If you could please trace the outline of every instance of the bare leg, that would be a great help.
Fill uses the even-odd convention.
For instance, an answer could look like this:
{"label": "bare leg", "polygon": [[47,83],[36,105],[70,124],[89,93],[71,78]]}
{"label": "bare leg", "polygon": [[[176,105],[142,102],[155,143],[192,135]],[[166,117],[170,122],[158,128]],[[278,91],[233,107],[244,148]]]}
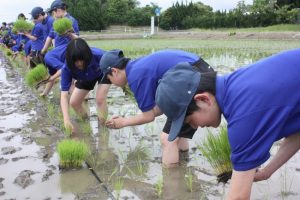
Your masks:
{"label": "bare leg", "polygon": [[162,162],[164,167],[172,167],[179,163],[179,151],[178,144],[179,138],[176,138],[174,141],[170,142],[168,140],[168,134],[163,132],[161,134],[162,153]]}
{"label": "bare leg", "polygon": [[98,111],[98,118],[102,125],[105,123],[107,116],[107,111],[108,113],[106,99],[107,98],[107,94],[109,90],[110,86],[110,84],[98,84],[96,95],[96,100]]}
{"label": "bare leg", "polygon": [[85,96],[90,92],[87,90],[86,90],[75,88],[71,96],[70,100],[70,104],[77,114],[81,116],[81,117],[85,117],[87,116],[87,112],[85,108],[84,108],[82,104],[84,100]]}
{"label": "bare leg", "polygon": [[189,150],[189,146],[188,139],[186,138],[181,138],[183,137],[179,138],[178,145],[178,147],[180,151],[188,151]]}
{"label": "bare leg", "polygon": [[300,133],[296,133],[284,139],[284,140],[281,144],[279,149],[275,156],[272,159],[263,169],[259,170],[255,173],[254,181],[259,181],[268,179],[271,175],[285,163],[300,149]]}

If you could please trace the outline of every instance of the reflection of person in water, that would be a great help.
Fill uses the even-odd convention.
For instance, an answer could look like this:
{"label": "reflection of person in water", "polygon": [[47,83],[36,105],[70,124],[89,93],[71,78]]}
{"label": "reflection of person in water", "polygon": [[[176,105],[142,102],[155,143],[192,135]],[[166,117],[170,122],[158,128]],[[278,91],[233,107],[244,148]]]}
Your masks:
{"label": "reflection of person in water", "polygon": [[231,149],[231,161],[234,168],[230,185],[230,190],[227,199],[250,199],[252,185],[254,180],[259,179],[256,169],[270,158],[269,152],[274,142],[283,138],[286,138],[277,153],[263,171],[270,175],[292,157],[300,149],[300,93],[299,89],[300,83],[300,49],[297,49],[283,52],[261,60],[246,67],[241,68],[230,74],[222,76],[216,76],[216,73],[201,73],[191,68],[186,67],[187,64],[181,64],[166,73],[158,86],[156,97],[156,104],[163,113],[172,120],[172,130],[169,135],[169,140],[172,141],[178,136],[183,122],[188,123],[194,128],[201,127],[219,127],[221,120],[222,113],[228,123],[228,136]]}

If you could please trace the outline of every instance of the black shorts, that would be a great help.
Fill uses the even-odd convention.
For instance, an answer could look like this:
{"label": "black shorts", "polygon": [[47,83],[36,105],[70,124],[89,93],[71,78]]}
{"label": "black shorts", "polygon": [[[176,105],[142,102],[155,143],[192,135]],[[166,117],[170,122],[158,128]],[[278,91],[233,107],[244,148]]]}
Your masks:
{"label": "black shorts", "polygon": [[110,84],[105,82],[105,81],[101,83],[102,78],[102,74],[100,77],[91,81],[87,80],[77,80],[75,83],[75,87],[79,89],[89,90],[89,91],[94,89],[95,86],[98,81],[98,84]]}
{"label": "black shorts", "polygon": [[[197,129],[193,129],[189,124],[185,123],[184,123],[181,129],[179,135],[178,133],[178,137],[180,137],[192,139],[193,136]],[[172,121],[168,118],[164,126],[163,131],[164,132],[168,134],[169,134],[171,126]]]}

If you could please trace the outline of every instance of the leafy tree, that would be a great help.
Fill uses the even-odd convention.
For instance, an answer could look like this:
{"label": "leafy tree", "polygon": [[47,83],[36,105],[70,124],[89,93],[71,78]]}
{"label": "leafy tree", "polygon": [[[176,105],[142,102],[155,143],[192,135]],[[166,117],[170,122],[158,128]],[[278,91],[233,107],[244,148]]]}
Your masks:
{"label": "leafy tree", "polygon": [[65,0],[68,6],[68,12],[74,17],[78,20],[80,30],[99,30],[104,29],[106,25],[103,19],[103,14],[104,6],[106,2],[106,0]]}
{"label": "leafy tree", "polygon": [[280,7],[287,5],[289,5],[291,9],[292,8],[300,8],[300,0],[277,0],[277,5]]}

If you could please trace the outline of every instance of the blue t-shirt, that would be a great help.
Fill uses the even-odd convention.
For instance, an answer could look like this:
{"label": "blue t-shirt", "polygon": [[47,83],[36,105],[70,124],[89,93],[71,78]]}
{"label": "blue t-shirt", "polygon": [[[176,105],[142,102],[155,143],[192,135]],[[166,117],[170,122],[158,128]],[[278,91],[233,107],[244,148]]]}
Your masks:
{"label": "blue t-shirt", "polygon": [[[66,35],[62,35],[62,36],[59,35],[54,31],[53,26],[49,34],[49,36],[50,38],[55,39],[55,47],[57,47],[64,44],[68,44],[71,39],[70,37]],[[77,20],[73,17],[71,15],[67,14],[65,17],[71,20],[73,24],[73,28],[75,32],[76,35],[79,35],[79,28]]]}
{"label": "blue t-shirt", "polygon": [[44,40],[46,40],[49,35],[52,28],[53,28],[53,24],[54,20],[52,16],[48,15],[47,16],[42,23],[43,24],[44,36]]}
{"label": "blue t-shirt", "polygon": [[199,56],[195,55],[195,54],[179,50],[162,50],[149,55],[129,62],[126,67],[126,73],[128,84],[134,95],[137,102],[138,106],[142,112],[146,112],[152,109],[155,105],[155,95],[158,84],[158,82],[162,77],[168,70],[176,65],[181,62],[186,62],[193,63],[199,59]]}
{"label": "blue t-shirt", "polygon": [[32,41],[31,50],[35,50],[39,51],[43,48],[44,42],[44,31],[42,23],[36,23],[31,33],[33,36],[37,38],[36,40]]}
{"label": "blue t-shirt", "polygon": [[261,60],[255,63],[240,69],[228,75],[217,77],[216,98],[222,112],[228,123],[228,135],[231,148],[231,159],[234,169],[238,171],[250,170],[259,166],[271,157],[269,151],[275,141],[300,131],[300,49],[295,50],[287,51]]}
{"label": "blue t-shirt", "polygon": [[79,70],[79,69],[72,72],[71,71],[67,66],[66,61],[62,68],[61,81],[61,91],[69,91],[72,81],[72,77],[76,80],[80,80],[91,81],[99,78],[102,76],[102,72],[99,65],[100,60],[105,51],[100,49],[95,48],[91,48],[93,56],[91,62],[85,71]]}

